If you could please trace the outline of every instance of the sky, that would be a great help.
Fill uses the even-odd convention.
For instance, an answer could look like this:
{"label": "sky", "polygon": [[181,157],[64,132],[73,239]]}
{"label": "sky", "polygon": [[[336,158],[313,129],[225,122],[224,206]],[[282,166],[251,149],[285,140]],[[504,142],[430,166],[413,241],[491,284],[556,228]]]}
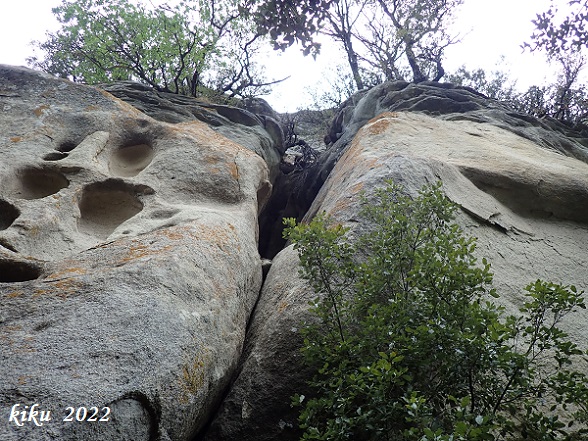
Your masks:
{"label": "sky", "polygon": [[[543,55],[521,50],[521,44],[529,39],[534,27],[531,21],[538,12],[546,11],[551,0],[464,0],[464,4],[456,13],[452,31],[461,36],[461,41],[446,50],[445,70],[450,72],[465,64],[470,69],[483,68],[487,70],[501,69],[517,79],[517,85],[522,91],[532,84],[543,84],[554,79],[554,69],[549,67]],[[291,76],[288,80],[274,87],[274,94],[263,97],[278,111],[294,111],[312,104],[313,94],[327,83],[328,78],[333,76],[336,65],[344,59],[337,47],[325,46],[316,61],[309,57],[304,57],[297,48],[291,48],[284,53],[270,53],[267,71],[268,77],[276,79]],[[32,55],[33,49],[29,43],[33,40],[43,40],[46,32],[58,30],[59,26],[50,10],[60,4],[62,0],[2,0],[4,4],[0,20],[0,64],[26,65],[26,58]]]}

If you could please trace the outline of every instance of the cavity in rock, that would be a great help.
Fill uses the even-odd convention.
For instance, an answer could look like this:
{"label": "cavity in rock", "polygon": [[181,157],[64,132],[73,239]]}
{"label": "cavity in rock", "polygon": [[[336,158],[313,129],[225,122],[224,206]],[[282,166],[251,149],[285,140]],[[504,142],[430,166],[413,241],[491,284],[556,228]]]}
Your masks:
{"label": "cavity in rock", "polygon": [[103,239],[107,238],[117,227],[127,220],[139,213],[143,208],[142,202],[137,198],[135,188],[121,181],[113,180],[90,185],[84,189],[82,196],[79,202],[79,207],[81,216],[78,223],[78,227],[81,232]]}

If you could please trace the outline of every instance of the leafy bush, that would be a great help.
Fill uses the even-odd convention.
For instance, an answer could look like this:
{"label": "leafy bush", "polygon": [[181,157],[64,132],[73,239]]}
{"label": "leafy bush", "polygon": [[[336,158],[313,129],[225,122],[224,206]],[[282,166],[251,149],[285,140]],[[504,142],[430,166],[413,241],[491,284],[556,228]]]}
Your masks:
{"label": "leafy bush", "polygon": [[300,257],[301,273],[310,283],[318,296],[311,304],[316,319],[303,327],[305,361],[317,371],[310,383],[314,396],[295,395],[293,403],[302,407],[299,421],[306,440],[575,440],[588,439],[588,383],[585,375],[573,369],[573,363],[583,354],[558,325],[565,315],[586,305],[576,288],[537,280],[525,288],[525,300],[518,316],[506,315],[505,310],[488,299],[499,296],[492,287],[491,267],[484,258],[480,266],[474,255],[476,239],[467,237],[453,221],[456,206],[443,195],[440,184],[423,188],[414,200],[404,194],[401,187],[389,182],[385,188],[377,190],[371,202],[363,196],[362,223],[352,232],[321,214],[308,224],[295,225],[294,219],[286,219],[285,236],[293,241]]}

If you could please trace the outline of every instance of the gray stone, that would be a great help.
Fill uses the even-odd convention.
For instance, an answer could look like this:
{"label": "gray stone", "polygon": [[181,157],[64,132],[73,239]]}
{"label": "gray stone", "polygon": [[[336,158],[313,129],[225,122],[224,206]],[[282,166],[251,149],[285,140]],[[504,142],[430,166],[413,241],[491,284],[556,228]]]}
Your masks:
{"label": "gray stone", "polygon": [[584,161],[588,161],[588,138],[551,118],[539,119],[514,111],[504,104],[486,97],[470,88],[454,86],[450,84],[427,82],[415,84],[397,81],[383,83],[365,92],[361,92],[344,103],[335,118],[328,134],[329,147],[320,160],[305,173],[304,182],[292,195],[297,205],[308,208],[312,202],[333,168],[349,146],[358,130],[373,118],[385,112],[418,112],[449,120],[466,120],[491,124],[526,138],[547,149],[558,151],[572,156]]}
{"label": "gray stone", "polygon": [[312,373],[302,367],[300,349],[302,342],[299,330],[303,319],[308,318],[307,310],[308,304],[315,296],[308,284],[297,275],[297,254],[290,245],[274,259],[252,319],[237,379],[217,413],[214,421],[204,437],[204,441],[234,440],[247,441],[264,441],[277,440],[292,441],[300,439],[296,411],[290,407],[290,397],[296,393],[303,393],[308,389],[305,381]]}
{"label": "gray stone", "polygon": [[[220,110],[219,121],[254,144],[243,146],[197,119],[171,123],[158,121],[100,89],[75,84],[22,68],[0,67],[0,440],[190,440],[207,423],[238,366],[249,316],[257,300],[262,281],[262,267],[258,249],[258,213],[271,191],[268,168],[257,147],[273,148],[270,137],[249,113],[246,117],[253,126],[229,121],[233,110]],[[8,420],[13,405],[31,406],[37,402],[42,410],[51,410],[52,420],[38,427],[31,421],[20,426]],[[96,407],[101,418],[109,407],[109,422],[75,422],[63,422],[69,408]]]}
{"label": "gray stone", "polygon": [[130,104],[144,113],[157,120],[176,124],[198,120],[206,123],[214,130],[243,146],[259,154],[266,162],[270,169],[270,176],[272,181],[276,178],[281,155],[284,151],[283,133],[276,119],[266,107],[253,106],[253,110],[261,110],[261,114],[257,115],[244,108],[231,107],[185,96],[169,93],[159,92],[138,83],[130,82],[119,82],[102,86],[106,91]]}

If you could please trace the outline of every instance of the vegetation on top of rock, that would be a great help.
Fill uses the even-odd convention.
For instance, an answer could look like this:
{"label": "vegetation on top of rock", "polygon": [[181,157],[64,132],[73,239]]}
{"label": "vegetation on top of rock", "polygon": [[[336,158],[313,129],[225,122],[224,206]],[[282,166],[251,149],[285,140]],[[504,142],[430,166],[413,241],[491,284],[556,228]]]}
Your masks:
{"label": "vegetation on top of rock", "polygon": [[300,257],[301,272],[319,296],[312,302],[314,318],[303,327],[305,361],[317,371],[310,383],[313,396],[294,395],[293,404],[303,407],[299,419],[305,440],[406,440],[422,441],[477,440],[588,440],[588,377],[574,369],[583,354],[560,327],[561,320],[569,313],[585,306],[582,293],[575,288],[538,280],[527,285],[519,316],[508,315],[489,298],[499,296],[492,287],[490,264],[483,258],[481,266],[474,256],[476,239],[466,237],[458,226],[452,223],[456,206],[444,196],[439,185],[424,187],[414,200],[404,194],[402,188],[389,182],[385,188],[376,190],[373,199],[363,198],[362,225],[352,232],[321,214],[306,226],[287,219],[286,236],[293,241]]}
{"label": "vegetation on top of rock", "polygon": [[[444,48],[455,41],[446,33],[446,23],[452,12],[464,0],[399,0],[370,2],[354,0],[321,1],[309,0],[294,2],[287,0],[216,0],[212,1],[184,0],[172,5],[149,6],[125,0],[65,0],[52,11],[63,28],[36,45],[45,53],[44,58],[29,58],[31,64],[53,74],[92,84],[120,80],[138,80],[161,91],[196,95],[201,86],[206,85],[229,95],[250,96],[264,92],[274,81],[264,81],[254,54],[264,36],[269,36],[276,49],[283,49],[297,41],[303,44],[304,53],[318,54],[319,46],[314,40],[318,33],[326,35],[343,45],[357,89],[386,80],[404,78],[411,71],[414,82],[442,78],[444,71],[441,65]],[[354,44],[362,46],[361,52],[354,48]]]}
{"label": "vegetation on top of rock", "polygon": [[60,31],[48,34],[48,40],[36,43],[45,53],[43,60],[36,57],[28,59],[32,65],[52,74],[91,84],[124,80],[138,80],[160,91],[195,95],[205,86],[228,95],[245,97],[267,92],[267,87],[274,81],[265,81],[260,67],[253,59],[262,36],[246,18],[235,0],[185,0],[170,6],[165,4],[155,8],[126,0],[63,0],[61,5],[52,10],[62,27]]}
{"label": "vegetation on top of rock", "polygon": [[459,38],[450,34],[448,26],[462,0],[213,0],[179,0],[170,4],[154,4],[145,0],[63,0],[53,11],[62,28],[35,45],[45,54],[28,59],[32,65],[55,75],[91,84],[125,80],[139,81],[160,91],[210,97],[217,102],[266,94],[277,81],[265,79],[259,53],[263,43],[271,40],[275,49],[284,49],[299,42],[305,54],[319,55],[318,35],[326,36],[343,49],[345,56],[336,79],[315,94],[322,107],[338,106],[356,92],[388,80],[437,81],[444,77],[454,83],[473,87],[493,98],[505,101],[517,110],[540,118],[547,116],[575,125],[583,124],[588,116],[587,94],[579,75],[586,62],[582,54],[588,40],[586,25],[588,4],[586,0],[567,0],[572,12],[559,22],[558,6],[554,4],[534,19],[536,30],[523,47],[544,51],[562,68],[555,84],[533,86],[524,92],[518,92],[509,75],[502,73],[494,76],[479,69],[472,71],[465,67],[447,76],[443,66],[445,49]]}
{"label": "vegetation on top of rock", "polygon": [[501,71],[496,71],[489,73],[481,69],[469,70],[464,66],[460,67],[457,71],[448,75],[447,80],[456,85],[471,87],[493,99],[501,101],[514,110],[539,118],[549,117],[554,118],[580,131],[586,130],[586,121],[588,117],[588,92],[584,84],[579,84],[579,76],[585,61],[580,57],[569,56],[557,59],[561,68],[558,80],[550,84],[540,86],[534,85],[521,92],[515,88],[516,82],[511,81],[506,73]]}
{"label": "vegetation on top of rock", "polygon": [[354,82],[358,90],[386,80],[412,78],[415,82],[440,79],[444,73],[442,63],[444,48],[457,41],[447,33],[447,23],[456,8],[464,0],[380,0],[374,1],[358,0],[304,1],[300,2],[273,0],[251,1],[247,4],[259,4],[255,15],[261,28],[270,35],[275,47],[283,49],[297,41],[302,43],[305,53],[318,53],[320,46],[315,40],[317,34],[327,35],[344,49]]}

